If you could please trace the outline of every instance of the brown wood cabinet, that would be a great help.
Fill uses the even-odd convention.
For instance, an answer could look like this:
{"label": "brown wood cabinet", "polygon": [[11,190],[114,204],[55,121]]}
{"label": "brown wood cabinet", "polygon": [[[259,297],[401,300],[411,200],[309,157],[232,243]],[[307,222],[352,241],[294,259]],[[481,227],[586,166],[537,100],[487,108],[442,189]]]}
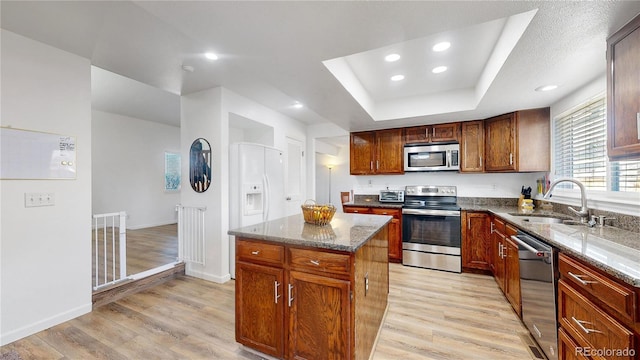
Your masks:
{"label": "brown wood cabinet", "polygon": [[418,143],[441,142],[452,142],[459,141],[460,135],[460,122],[449,123],[409,127],[404,129],[404,139],[406,144]]}
{"label": "brown wood cabinet", "polygon": [[[257,263],[250,263],[242,261],[238,262],[236,268],[236,340],[259,351],[269,355],[280,357],[284,354],[284,306],[285,298],[281,296],[284,286],[284,272],[282,265],[272,264],[268,266],[256,264],[265,262],[259,253],[261,249],[255,248]],[[240,247],[248,248],[247,244],[241,242]],[[254,324],[261,324],[261,326],[254,326]]]}
{"label": "brown wood cabinet", "polygon": [[402,262],[402,210],[395,208],[362,207],[358,206],[344,205],[343,208],[345,213],[375,214],[392,216],[393,218],[388,225],[389,236],[388,237],[388,256],[389,262],[395,262],[397,263]]}
{"label": "brown wood cabinet", "polygon": [[510,239],[510,235],[515,235],[516,231],[511,232],[507,224],[507,233],[505,236],[505,248],[503,251],[505,254],[505,296],[512,306],[516,313],[520,316],[522,315],[521,302],[521,295],[519,262],[518,245]]}
{"label": "brown wood cabinet", "polygon": [[[640,342],[640,331],[638,297],[640,290],[618,280],[598,269],[578,259],[561,252],[558,257],[558,266],[560,277],[558,288],[559,354],[559,359],[639,359],[638,346]],[[622,351],[615,356],[610,354],[584,353],[585,351],[606,349]],[[586,357],[573,357],[577,354],[571,350],[565,351],[563,347],[576,349],[579,354]]]}
{"label": "brown wood cabinet", "polygon": [[640,71],[638,67],[640,63],[640,14],[607,40],[607,105],[608,141],[607,145],[608,155],[612,160],[623,159],[640,159]]}
{"label": "brown wood cabinet", "polygon": [[389,129],[385,130],[350,133],[350,174],[355,175],[392,174],[400,174],[404,173],[403,150],[403,129]]}
{"label": "brown wood cabinet", "polygon": [[494,277],[506,298],[510,303],[516,313],[521,317],[521,296],[519,267],[518,246],[509,238],[517,233],[517,229],[511,225],[507,224],[500,218],[493,216],[491,222],[492,255],[493,263],[489,265],[493,271]]}
{"label": "brown wood cabinet", "polygon": [[503,293],[505,292],[505,263],[504,259],[505,257],[504,253],[505,241],[505,222],[498,217],[492,216],[491,219],[490,230],[492,247],[491,248],[491,255],[492,263],[489,265],[493,272],[496,281]]}
{"label": "brown wood cabinet", "polygon": [[498,116],[485,120],[485,162],[484,167],[486,172],[520,172],[549,171],[550,167],[550,108],[545,108],[518,111]]}
{"label": "brown wood cabinet", "polygon": [[294,299],[289,310],[289,359],[351,359],[349,333],[351,310],[350,302],[351,285],[349,281],[305,272],[291,271],[289,275],[289,287],[293,289],[290,296]]}
{"label": "brown wood cabinet", "polygon": [[484,121],[480,120],[478,121],[474,121],[462,122],[461,127],[460,154],[460,172],[484,172],[484,166],[483,162],[485,141],[484,136]]}
{"label": "brown wood cabinet", "polygon": [[273,357],[284,359],[368,359],[387,305],[388,283],[387,241],[388,232],[385,227],[354,253],[273,243],[260,240],[241,238],[236,239],[236,341]]}
{"label": "brown wood cabinet", "polygon": [[490,252],[491,242],[489,229],[490,225],[489,215],[484,212],[476,212],[462,211],[461,232],[462,239],[461,248],[462,266],[463,270],[490,270]]}

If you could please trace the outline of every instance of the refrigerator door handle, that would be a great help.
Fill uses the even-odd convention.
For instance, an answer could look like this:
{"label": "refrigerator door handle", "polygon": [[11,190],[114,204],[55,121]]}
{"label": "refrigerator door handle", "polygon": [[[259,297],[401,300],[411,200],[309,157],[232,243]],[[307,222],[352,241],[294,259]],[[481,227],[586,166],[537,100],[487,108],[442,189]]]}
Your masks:
{"label": "refrigerator door handle", "polygon": [[264,174],[263,177],[263,194],[264,198],[263,207],[263,221],[267,221],[268,219],[269,213],[270,191],[270,187],[269,180],[266,174]]}

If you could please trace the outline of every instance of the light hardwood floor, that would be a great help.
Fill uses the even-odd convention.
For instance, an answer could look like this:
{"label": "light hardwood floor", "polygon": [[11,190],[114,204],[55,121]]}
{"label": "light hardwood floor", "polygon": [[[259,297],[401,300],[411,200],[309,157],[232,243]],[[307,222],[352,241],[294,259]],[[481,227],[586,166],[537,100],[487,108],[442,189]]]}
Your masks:
{"label": "light hardwood floor", "polygon": [[[24,359],[259,359],[259,357],[245,350],[234,341],[234,281],[218,284],[184,276],[153,288],[96,309],[90,313],[0,348],[0,354],[15,350]],[[526,331],[490,276],[471,274],[455,274],[390,264],[390,282],[389,309],[373,356],[374,360],[391,359],[532,359],[518,334]]]}

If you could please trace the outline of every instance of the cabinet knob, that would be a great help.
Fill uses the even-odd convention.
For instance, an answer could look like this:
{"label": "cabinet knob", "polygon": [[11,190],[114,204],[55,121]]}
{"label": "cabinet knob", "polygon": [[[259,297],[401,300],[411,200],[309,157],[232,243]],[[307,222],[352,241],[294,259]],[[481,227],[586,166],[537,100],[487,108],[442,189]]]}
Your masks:
{"label": "cabinet knob", "polygon": [[252,251],[251,254],[253,255],[257,255],[261,252],[258,250],[254,250],[256,251]]}
{"label": "cabinet knob", "polygon": [[310,260],[310,262],[314,265],[319,266],[320,264],[319,260]]}

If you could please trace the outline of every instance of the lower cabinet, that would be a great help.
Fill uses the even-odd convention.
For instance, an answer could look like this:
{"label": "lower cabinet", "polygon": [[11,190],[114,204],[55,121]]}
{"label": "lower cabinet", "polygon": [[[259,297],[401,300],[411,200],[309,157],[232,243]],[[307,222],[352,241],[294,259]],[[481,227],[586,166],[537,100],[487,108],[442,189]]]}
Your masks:
{"label": "lower cabinet", "polygon": [[622,283],[595,269],[579,260],[562,253],[559,256],[558,308],[560,359],[640,359],[638,345],[639,334],[637,289]]}
{"label": "lower cabinet", "polygon": [[395,208],[362,207],[360,206],[344,206],[344,212],[349,213],[372,214],[393,216],[393,218],[388,225],[389,231],[388,241],[389,261],[398,263],[402,262],[402,210]]}
{"label": "lower cabinet", "polygon": [[350,358],[349,326],[351,313],[350,308],[350,282],[345,280],[330,278],[302,272],[292,271],[289,274],[289,285],[291,289],[291,306],[289,310],[289,358],[298,359],[333,359],[337,360]]}
{"label": "lower cabinet", "polygon": [[284,352],[284,339],[283,335],[284,323],[284,305],[285,299],[282,295],[284,284],[284,269],[275,267],[260,265],[243,262],[238,262],[236,266],[236,340],[263,353],[278,357],[282,356]]}
{"label": "lower cabinet", "polygon": [[240,238],[236,240],[236,341],[246,346],[278,359],[369,359],[387,304],[388,289],[387,231],[384,229],[353,253],[270,243],[257,240]]}
{"label": "lower cabinet", "polygon": [[511,225],[507,224],[501,219],[494,216],[491,220],[490,230],[491,234],[491,242],[492,262],[489,267],[493,270],[494,277],[500,288],[516,313],[521,317],[521,302],[520,279],[519,261],[518,252],[518,245],[509,238],[517,233],[517,229]]}
{"label": "lower cabinet", "polygon": [[490,254],[491,242],[489,230],[490,222],[489,215],[484,212],[475,212],[463,211],[461,215],[461,235],[462,239],[461,246],[461,250],[462,266],[463,270],[490,270]]}

